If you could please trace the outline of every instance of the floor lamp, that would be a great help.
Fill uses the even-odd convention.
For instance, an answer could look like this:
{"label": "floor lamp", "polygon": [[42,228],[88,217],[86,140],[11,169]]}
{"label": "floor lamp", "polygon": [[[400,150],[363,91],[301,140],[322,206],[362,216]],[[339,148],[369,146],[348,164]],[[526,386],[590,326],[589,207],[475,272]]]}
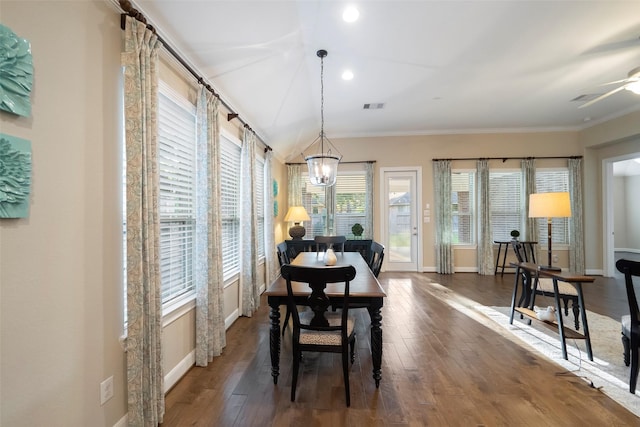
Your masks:
{"label": "floor lamp", "polygon": [[548,260],[547,266],[540,266],[539,269],[560,271],[561,268],[552,266],[552,218],[567,217],[571,217],[571,210],[570,197],[568,192],[552,192],[548,193],[538,193],[530,194],[529,203],[529,218],[547,218],[547,223],[548,245],[547,244]]}

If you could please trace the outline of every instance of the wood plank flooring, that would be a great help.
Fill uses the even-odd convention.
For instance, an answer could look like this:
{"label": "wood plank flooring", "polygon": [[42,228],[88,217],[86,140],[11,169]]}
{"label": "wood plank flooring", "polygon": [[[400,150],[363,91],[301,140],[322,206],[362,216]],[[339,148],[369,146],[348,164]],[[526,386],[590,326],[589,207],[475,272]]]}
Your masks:
{"label": "wood plank flooring", "polygon": [[[307,353],[301,366],[296,401],[290,402],[291,368],[291,344],[289,330],[285,334],[282,345],[279,382],[274,386],[270,372],[268,306],[263,298],[261,309],[251,318],[239,318],[227,333],[227,348],[206,368],[193,367],[166,396],[166,411],[163,426],[305,426],[397,426],[623,426],[640,425],[640,419],[577,377],[556,375],[560,368],[533,354],[429,295],[424,289],[425,282],[435,281],[483,304],[509,304],[514,275],[480,276],[471,272],[448,275],[405,273],[380,273],[380,281],[388,294],[382,313],[383,340],[382,381],[378,390],[373,381],[368,329],[370,324],[366,309],[354,310],[358,319],[356,360],[350,371],[351,407],[345,407],[340,355]],[[585,287],[585,298],[588,309],[616,318],[626,311],[626,301],[621,280],[598,278],[593,286]]]}

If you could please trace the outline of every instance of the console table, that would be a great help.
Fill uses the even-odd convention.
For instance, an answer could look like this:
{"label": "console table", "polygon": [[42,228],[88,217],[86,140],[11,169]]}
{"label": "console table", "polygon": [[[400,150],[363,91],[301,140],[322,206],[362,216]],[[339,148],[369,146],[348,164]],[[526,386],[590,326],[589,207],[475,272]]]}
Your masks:
{"label": "console table", "polygon": [[[510,321],[512,325],[515,311],[527,317],[541,322],[552,329],[557,330],[560,337],[562,348],[562,352],[564,359],[568,359],[566,347],[566,338],[579,339],[584,339],[586,343],[587,353],[590,361],[593,361],[593,357],[586,312],[582,288],[582,283],[591,283],[595,281],[594,277],[572,272],[546,270],[534,263],[525,262],[521,263],[511,263],[510,265],[516,268],[515,281],[511,304]],[[583,327],[583,334],[572,329],[565,327],[563,323],[563,317],[558,292],[558,281],[568,282],[574,285],[577,291]],[[535,301],[535,293],[538,283],[538,278],[551,278],[553,281],[556,322],[540,321],[533,309]],[[524,292],[531,292],[532,295],[529,307],[516,307],[516,297],[519,280],[525,280],[520,273],[524,273],[527,277],[526,282],[523,287]],[[529,286],[532,288],[525,290],[525,286]]]}
{"label": "console table", "polygon": [[[314,240],[310,239],[292,239],[290,240],[285,240],[289,257],[292,261],[301,252],[316,252],[316,244]],[[344,248],[345,252],[359,252],[367,263],[369,262],[371,255],[371,249],[372,239],[350,239],[345,242]],[[322,244],[320,250],[325,250]]]}

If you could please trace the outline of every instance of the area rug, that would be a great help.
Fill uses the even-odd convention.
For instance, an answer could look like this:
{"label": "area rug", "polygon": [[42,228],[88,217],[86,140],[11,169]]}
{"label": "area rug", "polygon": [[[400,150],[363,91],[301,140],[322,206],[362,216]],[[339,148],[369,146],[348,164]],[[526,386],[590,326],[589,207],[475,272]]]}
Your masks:
{"label": "area rug", "polygon": [[[629,368],[624,365],[620,337],[620,323],[612,319],[587,310],[587,314],[594,361],[588,359],[584,340],[567,340],[568,361],[564,359],[558,334],[535,320],[530,325],[516,313],[513,324],[509,324],[510,307],[490,307],[482,305],[455,292],[437,283],[426,283],[426,290],[432,295],[455,309],[488,327],[510,340],[543,356],[560,367],[559,372],[574,375],[581,378],[619,403],[640,418],[640,396],[628,392]],[[570,311],[569,316],[565,316],[565,326],[573,324],[573,315]]]}

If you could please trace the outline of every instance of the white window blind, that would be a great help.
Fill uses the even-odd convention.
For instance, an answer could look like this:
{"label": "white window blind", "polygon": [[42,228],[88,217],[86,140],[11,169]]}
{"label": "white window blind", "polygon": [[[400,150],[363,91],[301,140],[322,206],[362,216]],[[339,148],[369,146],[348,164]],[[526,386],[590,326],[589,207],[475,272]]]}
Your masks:
{"label": "white window blind", "polygon": [[336,235],[344,235],[349,237],[353,235],[351,229],[355,223],[364,224],[365,220],[366,194],[367,186],[365,172],[358,173],[353,172],[348,174],[338,175],[336,183],[336,198],[335,221],[334,226]]}
{"label": "white window blind", "polygon": [[306,221],[301,224],[305,227],[306,231],[304,239],[312,239],[317,235],[325,235],[325,228],[327,211],[325,201],[325,187],[311,185],[308,177],[308,173],[301,173],[302,191],[302,203],[312,221]]}
{"label": "white window blind", "polygon": [[519,171],[490,171],[490,195],[491,223],[493,240],[498,241],[511,240],[510,231],[515,230],[522,231],[523,218],[522,173]]}
{"label": "white window blind", "polygon": [[452,244],[471,244],[475,242],[475,217],[474,213],[475,199],[475,172],[469,171],[452,171],[452,237]]}
{"label": "white window blind", "polygon": [[256,234],[258,242],[258,258],[264,258],[265,254],[265,195],[264,164],[265,166],[264,159],[257,157],[255,164],[255,180],[256,202],[256,207],[258,219],[257,220],[257,225],[258,229]]}
{"label": "white window blind", "polygon": [[224,135],[221,135],[220,139],[221,147],[221,163],[220,167],[221,175],[221,198],[222,246],[224,249],[222,256],[223,260],[223,275],[225,281],[234,275],[239,273],[240,263],[240,221],[239,204],[241,151],[239,143],[235,143]]}
{"label": "white window blind", "polygon": [[[569,191],[568,186],[568,169],[536,169],[536,193],[557,192],[564,192]],[[552,244],[569,244],[569,231],[568,218],[552,218]],[[547,235],[548,229],[546,219],[537,219],[538,242],[545,246],[548,240]]]}
{"label": "white window blind", "polygon": [[196,224],[195,205],[196,184],[195,179],[195,158],[196,124],[195,107],[171,92],[162,84],[159,93],[158,134],[159,207],[160,231],[160,256],[161,290],[163,305],[194,290],[193,272],[194,268],[194,236]]}

